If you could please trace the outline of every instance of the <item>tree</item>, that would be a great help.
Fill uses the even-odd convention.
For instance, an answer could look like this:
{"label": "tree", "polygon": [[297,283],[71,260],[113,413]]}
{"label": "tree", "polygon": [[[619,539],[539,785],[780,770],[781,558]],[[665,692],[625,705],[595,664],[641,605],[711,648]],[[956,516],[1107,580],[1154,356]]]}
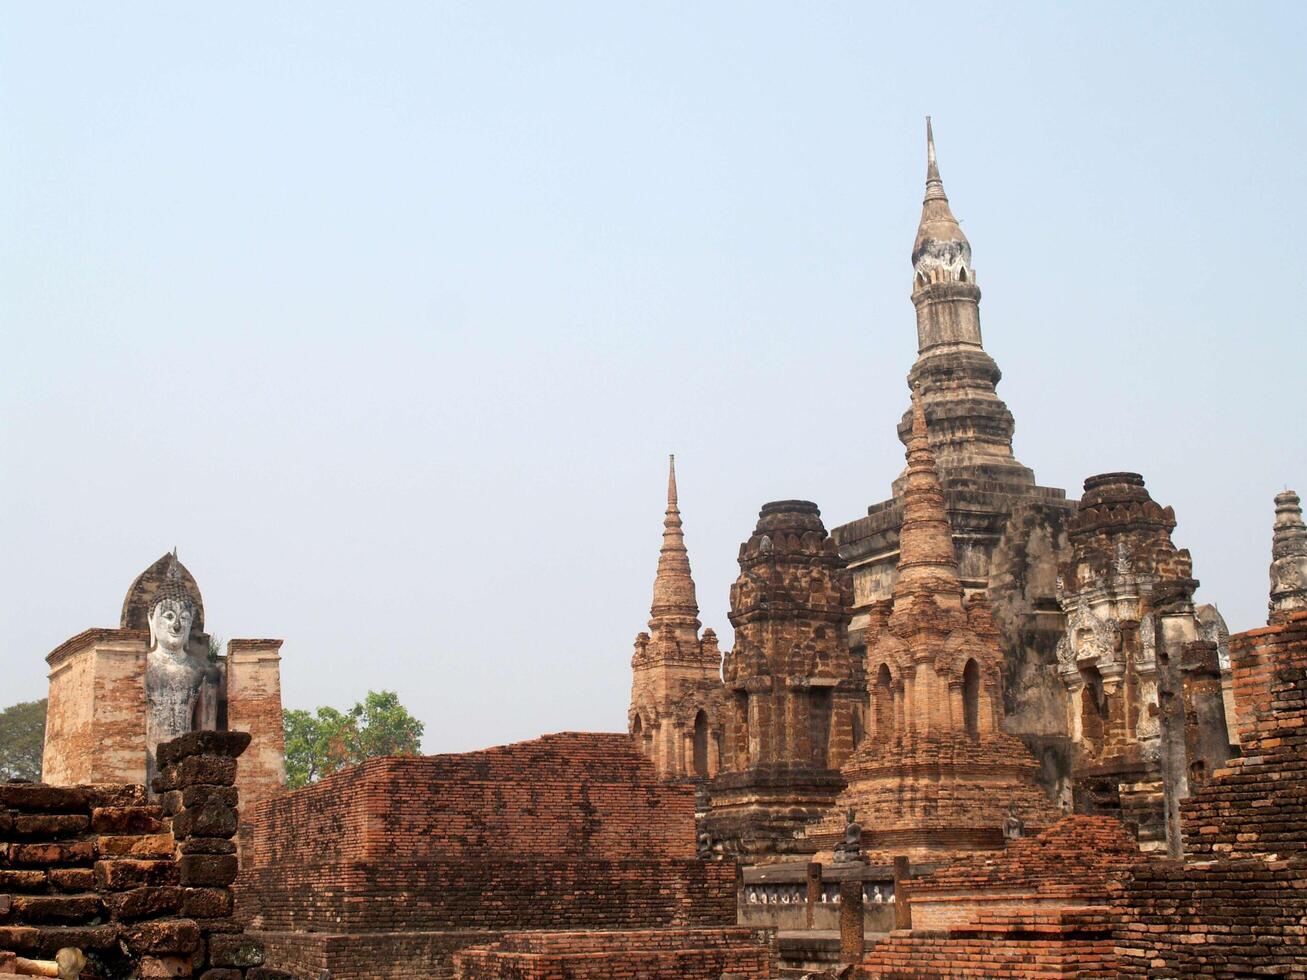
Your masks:
{"label": "tree", "polygon": [[19,779],[39,781],[42,773],[42,761],[47,705],[46,698],[38,701],[19,703],[0,711],[0,780]]}
{"label": "tree", "polygon": [[304,710],[285,710],[283,714],[288,786],[298,788],[349,765],[380,756],[419,754],[424,724],[410,715],[400,702],[396,693],[387,691],[369,691],[365,699],[343,713],[329,706],[319,707],[314,714]]}

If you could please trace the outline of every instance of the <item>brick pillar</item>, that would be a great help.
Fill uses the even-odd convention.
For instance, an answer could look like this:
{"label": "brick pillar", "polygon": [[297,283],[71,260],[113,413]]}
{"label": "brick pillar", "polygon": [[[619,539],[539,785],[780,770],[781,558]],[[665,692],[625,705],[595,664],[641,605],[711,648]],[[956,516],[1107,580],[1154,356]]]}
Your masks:
{"label": "brick pillar", "polygon": [[906,856],[897,856],[893,860],[895,916],[895,929],[908,930],[912,929],[909,889],[908,885],[910,872],[909,861]]}
{"label": "brick pillar", "polygon": [[228,645],[227,670],[228,726],[231,731],[248,732],[251,736],[250,749],[239,758],[237,781],[242,800],[248,804],[280,794],[285,788],[285,755],[279,668],[281,639],[232,639]]}
{"label": "brick pillar", "polygon": [[860,876],[841,880],[839,885],[840,903],[839,921],[840,925],[841,959],[843,963],[860,963],[864,952],[864,928],[863,885]]}
{"label": "brick pillar", "polygon": [[820,903],[822,892],[822,864],[815,862],[807,864],[806,875],[806,899],[805,920],[807,929],[812,929],[814,925],[814,915],[816,906]]}
{"label": "brick pillar", "polygon": [[[263,947],[242,935],[242,926],[234,919],[231,886],[237,876],[238,864],[233,838],[238,828],[237,760],[250,743],[250,735],[243,732],[194,732],[161,745],[157,753],[161,772],[154,782],[164,814],[171,817],[173,835],[177,843],[183,915],[194,920],[200,936],[196,965],[219,970],[239,970],[263,965]],[[171,977],[176,973],[146,974]]]}

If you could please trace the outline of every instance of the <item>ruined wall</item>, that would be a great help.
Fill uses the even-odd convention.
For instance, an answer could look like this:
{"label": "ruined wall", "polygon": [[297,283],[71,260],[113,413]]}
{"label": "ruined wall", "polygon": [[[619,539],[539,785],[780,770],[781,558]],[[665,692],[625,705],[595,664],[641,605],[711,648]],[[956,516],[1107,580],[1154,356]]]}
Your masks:
{"label": "ruined wall", "polygon": [[230,837],[236,832],[235,756],[245,747],[247,737],[207,732],[161,745],[160,804],[147,804],[143,785],[98,785],[59,787],[42,784],[0,784],[0,948],[46,958],[65,946],[81,949],[90,961],[82,977],[183,977],[201,974],[213,980],[274,980],[282,974],[261,968],[262,952],[234,920],[230,885],[237,871]]}
{"label": "ruined wall", "polygon": [[1307,877],[1307,612],[1286,615],[1280,624],[1230,638],[1236,691],[1250,699],[1240,704],[1243,757],[1231,760],[1181,805],[1188,862],[1163,861],[1138,870],[1116,900],[1121,976],[1202,976],[1307,975],[1307,947],[1301,922],[1307,920],[1307,894],[1302,884]]}
{"label": "ruined wall", "polygon": [[675,977],[687,980],[718,980],[727,973],[743,978],[770,978],[776,976],[774,935],[768,931],[734,928],[707,930],[663,930],[597,934],[585,932],[514,933],[491,946],[463,950],[454,956],[456,980],[555,980],[562,977],[583,976],[589,980],[629,980],[634,977]]}
{"label": "ruined wall", "polygon": [[941,930],[894,934],[872,946],[861,963],[861,976],[867,980],[937,980],[942,977],[1008,977],[1023,980],[1051,980],[1074,977],[1084,980],[1108,980],[1117,976],[1111,918],[1105,908],[1084,908],[1041,911],[984,913],[974,922]]}
{"label": "ruined wall", "polygon": [[50,667],[47,721],[43,758],[43,778],[52,785],[73,785],[91,783],[144,783],[146,776],[145,737],[145,674],[148,633],[134,630],[93,629],[82,632],[51,652],[46,659]]}
{"label": "ruined wall", "polygon": [[450,977],[453,950],[517,929],[631,929],[734,924],[735,913],[734,865],[696,860],[692,786],[662,783],[626,734],[564,734],[465,755],[375,759],[253,807],[248,820],[248,860],[237,886],[239,906],[267,947],[271,963],[300,971],[329,968],[339,980],[377,976]]}
{"label": "ruined wall", "polygon": [[1108,904],[1112,885],[1148,861],[1124,826],[1113,818],[1073,815],[1064,818],[1039,835],[1016,840],[998,855],[964,857],[943,869],[911,883],[913,929],[937,930],[974,921],[983,913],[1026,913],[1051,907],[1070,908]]}

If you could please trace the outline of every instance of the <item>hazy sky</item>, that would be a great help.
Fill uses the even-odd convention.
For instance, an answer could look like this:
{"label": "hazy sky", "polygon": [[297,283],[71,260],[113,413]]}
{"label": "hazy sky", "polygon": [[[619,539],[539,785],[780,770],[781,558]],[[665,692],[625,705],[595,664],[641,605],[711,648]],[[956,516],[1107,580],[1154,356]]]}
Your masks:
{"label": "hazy sky", "polygon": [[738,546],[768,499],[811,498],[834,527],[885,497],[904,460],[894,432],[915,351],[909,256],[924,184],[923,116],[933,113],[945,186],[975,250],[986,346],[1006,374],[998,390],[1017,417],[1016,454],[1044,483],[1077,492],[1087,474],[1130,468],[1178,515],[1177,544],[1192,549],[1200,600],[1217,602],[1235,631],[1264,623],[1273,493],[1288,485],[1307,491],[1304,193],[1307,16],[1302,4],[667,4],[8,4],[0,14],[0,705],[45,694],[45,653],[88,626],[113,626],[133,576],[173,545],[201,584],[213,634],[282,638],[286,706],[349,705],[371,688],[394,689],[427,726],[428,751],[462,750],[560,730],[624,728],[632,637],[645,626],[660,537],[667,453],[676,452],[686,535],[705,622],[731,642],[726,613]]}

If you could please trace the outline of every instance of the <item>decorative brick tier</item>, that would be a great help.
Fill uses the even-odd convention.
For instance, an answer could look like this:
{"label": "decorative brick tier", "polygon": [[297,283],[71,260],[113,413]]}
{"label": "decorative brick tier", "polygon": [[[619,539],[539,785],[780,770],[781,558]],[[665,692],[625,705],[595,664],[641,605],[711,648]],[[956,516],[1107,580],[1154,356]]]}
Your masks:
{"label": "decorative brick tier", "polygon": [[509,934],[494,945],[463,950],[454,956],[456,980],[554,980],[565,977],[584,977],[588,980],[627,980],[638,977],[675,977],[684,980],[717,980],[727,973],[743,979],[777,977],[775,938],[771,931],[739,928],[702,930],[672,929],[623,932],[534,932]]}
{"label": "decorative brick tier", "polygon": [[238,908],[268,950],[269,962],[310,976],[329,968],[335,978],[452,977],[452,953],[459,948],[496,941],[504,932],[539,929],[614,930],[735,925],[735,865],[696,860],[692,786],[660,783],[651,762],[635,750],[628,735],[566,733],[465,755],[376,759],[328,777],[317,784],[256,805],[247,821],[249,862],[237,883]]}
{"label": "decorative brick tier", "polygon": [[1085,980],[1116,977],[1110,910],[1098,906],[1038,911],[981,914],[975,922],[941,931],[893,932],[865,955],[860,976],[868,980],[937,980],[944,978],[1004,977],[1038,980],[1073,977]]}
{"label": "decorative brick tier", "polygon": [[1073,815],[1064,818],[1039,836],[1019,839],[1000,854],[969,856],[911,884],[913,927],[931,930],[963,925],[983,914],[1002,913],[1018,914],[1040,908],[1103,906],[1109,904],[1113,886],[1148,861],[1121,823],[1112,818]]}
{"label": "decorative brick tier", "polygon": [[232,837],[237,830],[236,759],[249,743],[249,734],[205,732],[189,735],[160,746],[159,804],[149,804],[143,785],[113,784],[61,787],[38,784],[0,784],[0,947],[30,957],[51,957],[62,947],[77,947],[89,957],[82,977],[203,977],[209,980],[269,979],[285,975],[262,968],[262,951],[234,921],[230,885],[237,872]]}

